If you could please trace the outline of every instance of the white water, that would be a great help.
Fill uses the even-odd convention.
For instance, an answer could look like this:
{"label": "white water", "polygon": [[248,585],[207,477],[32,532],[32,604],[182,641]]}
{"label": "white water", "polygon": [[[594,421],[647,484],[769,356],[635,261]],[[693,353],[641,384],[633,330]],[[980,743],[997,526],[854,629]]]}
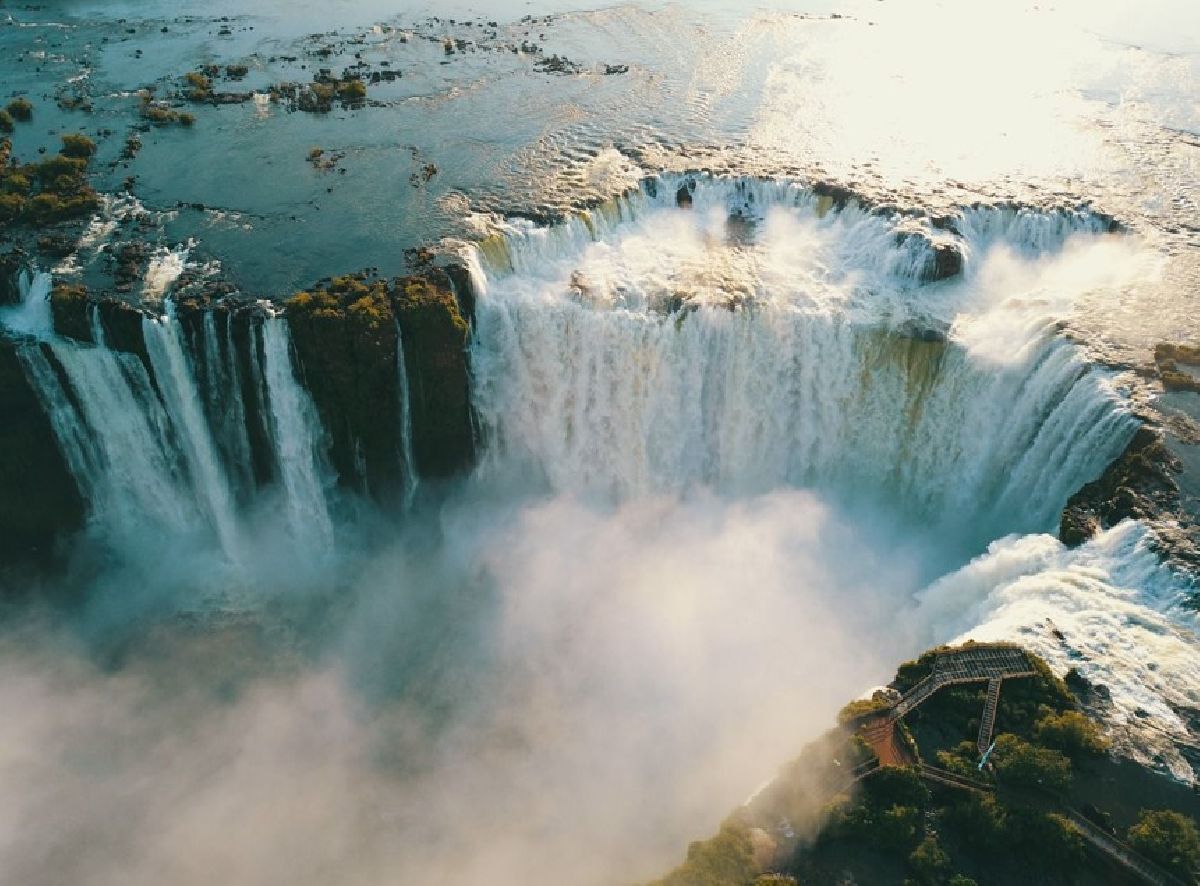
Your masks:
{"label": "white water", "polygon": [[[701,182],[691,212],[662,206],[676,186],[660,187],[657,198],[640,196],[558,230],[516,228],[493,266],[518,270],[483,278],[473,357],[476,407],[489,440],[492,468],[521,463],[543,473],[552,488],[626,498],[651,492],[681,492],[702,483],[729,494],[753,494],[785,485],[822,488],[858,499],[885,501],[928,523],[968,526],[977,545],[1008,531],[1050,530],[1070,493],[1092,478],[1121,451],[1136,426],[1107,374],[1088,368],[1082,353],[1056,335],[1063,306],[1038,289],[1056,267],[1040,267],[1034,280],[1021,280],[1024,259],[1058,249],[1056,261],[1076,269],[1109,257],[1110,242],[1084,244],[1087,254],[1060,254],[1071,230],[1084,239],[1100,224],[1090,217],[976,212],[966,219],[968,279],[926,288],[913,285],[924,258],[912,237],[898,245],[892,222],[852,207],[841,213],[824,212],[812,195],[794,186]],[[729,229],[729,212],[759,219],[749,230]],[[912,331],[947,330],[949,343],[924,341]],[[1071,283],[1079,293],[1098,280]]]}
{"label": "white water", "polygon": [[52,285],[52,277],[49,273],[39,272],[31,275],[27,272],[22,272],[18,280],[18,285],[21,302],[14,306],[0,307],[0,324],[17,333],[39,336],[44,336],[52,331],[52,318],[49,298]]}
{"label": "white water", "polygon": [[[38,338],[19,345],[18,352],[30,382],[45,409],[68,466],[88,503],[90,529],[120,552],[143,550],[147,538],[182,541],[203,550],[209,537],[226,565],[247,566],[247,506],[257,502],[247,425],[250,413],[244,403],[231,322],[223,350],[210,313],[201,326],[194,357],[169,299],[162,317],[144,317],[142,327],[152,375],[137,356],[109,348],[100,314],[94,305],[87,306],[94,346],[55,335],[48,300],[52,275],[39,274],[21,278],[22,303],[0,311],[0,321],[12,332]],[[261,354],[256,336],[251,335],[255,395],[269,403],[270,442],[277,463],[284,524],[302,551],[318,558],[330,553],[333,531],[325,490],[327,472],[321,452],[324,435],[309,398],[293,373],[284,321],[272,319],[265,324]]]}
{"label": "white water", "polygon": [[332,549],[333,527],[325,492],[327,473],[318,443],[323,435],[314,405],[307,393],[296,381],[290,351],[290,336],[285,321],[271,316],[262,326],[264,376],[268,393],[267,407],[280,477],[285,494],[285,520],[293,536],[311,551],[326,552]]}
{"label": "white water", "polygon": [[949,573],[914,598],[895,598],[895,631],[911,636],[912,650],[965,637],[1019,639],[1042,653],[1061,672],[1073,664],[1114,691],[1115,719],[1143,737],[1126,749],[1191,781],[1191,769],[1167,742],[1145,739],[1147,728],[1181,736],[1187,729],[1171,705],[1197,705],[1200,665],[1195,620],[1177,607],[1184,589],[1149,549],[1141,526],[1121,526],[1075,552],[1051,537],[1066,499],[1121,452],[1137,425],[1118,383],[1059,333],[1078,298],[1155,276],[1157,263],[1128,238],[1105,234],[1106,220],[1085,213],[969,210],[956,221],[967,265],[961,279],[919,286],[929,239],[896,235],[914,226],[867,213],[853,204],[840,213],[795,185],[699,181],[690,211],[673,207],[678,180],[619,200],[552,230],[510,222],[468,255],[478,296],[473,357],[475,405],[488,443],[483,476],[535,476],[554,493],[624,502],[667,493],[685,501],[702,489],[739,499],[790,486],[819,490],[826,500],[850,502],[864,525],[893,525],[887,546],[920,559],[917,575]]}
{"label": "white water", "polygon": [[192,496],[186,492],[186,471],[174,442],[171,422],[151,384],[143,364],[134,356],[54,338],[46,342],[74,395],[73,403],[36,344],[20,350],[31,380],[52,419],[53,426],[74,473],[91,506],[90,522],[104,535],[124,543],[148,531],[188,537],[197,531],[201,522]]}
{"label": "white water", "polygon": [[216,533],[223,552],[235,561],[241,559],[237,535],[237,523],[232,494],[223,469],[201,404],[193,366],[183,347],[181,327],[175,315],[174,306],[168,299],[163,317],[144,317],[142,328],[155,379],[172,421],[188,470],[193,498],[205,512]]}
{"label": "white water", "polygon": [[411,396],[401,332],[397,325],[397,362],[400,430],[399,434],[400,444],[399,448],[403,481],[402,495],[404,507],[410,507],[416,495],[420,481],[412,446],[412,438],[413,432],[411,410]]}

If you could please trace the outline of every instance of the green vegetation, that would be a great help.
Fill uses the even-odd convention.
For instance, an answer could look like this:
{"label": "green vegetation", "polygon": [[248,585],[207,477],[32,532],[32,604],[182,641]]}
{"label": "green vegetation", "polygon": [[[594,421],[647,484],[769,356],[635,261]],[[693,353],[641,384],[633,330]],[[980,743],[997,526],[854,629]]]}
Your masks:
{"label": "green vegetation", "polygon": [[11,133],[14,128],[13,118],[7,110],[0,109],[0,133]]}
{"label": "green vegetation", "polygon": [[202,102],[210,100],[213,94],[212,81],[210,77],[199,71],[193,71],[183,75],[186,86],[185,97],[194,102]]}
{"label": "green vegetation", "polygon": [[96,145],[91,139],[82,134],[69,134],[62,137],[63,146],[60,153],[65,157],[76,158],[84,160],[90,159],[96,153]]}
{"label": "green vegetation", "polygon": [[876,692],[871,698],[863,699],[858,699],[847,704],[840,710],[837,716],[838,725],[847,725],[875,713],[885,710],[890,707],[890,703],[884,694]]}
{"label": "green vegetation", "polygon": [[[953,776],[910,767],[884,766],[850,784],[847,777],[858,763],[875,755],[865,736],[876,742],[892,742],[880,729],[847,736],[888,704],[883,692],[848,704],[837,717],[842,727],[810,745],[739,818],[770,833],[780,820],[796,824],[795,833],[815,836],[811,843],[803,837],[791,859],[776,857],[772,865],[803,884],[852,880],[913,886],[971,886],[979,882],[1081,883],[1103,880],[1114,863],[1083,838],[1081,813],[1106,830],[1131,822],[1134,812],[1114,785],[1130,785],[1132,794],[1171,797],[1177,811],[1144,811],[1126,836],[1131,847],[1190,883],[1200,862],[1200,833],[1194,820],[1181,812],[1197,806],[1186,790],[1156,784],[1160,776],[1107,758],[1109,744],[1098,724],[1087,716],[1064,683],[1038,657],[1027,654],[1034,675],[1004,680],[997,712],[995,744],[982,767],[977,741],[987,682],[944,686],[896,725],[901,730],[911,726],[912,752]],[[939,649],[901,666],[891,688],[906,692],[931,674]],[[821,816],[814,815],[813,783],[828,785]],[[753,881],[738,869],[727,886],[745,886]]]}
{"label": "green vegetation", "polygon": [[18,121],[27,122],[32,119],[33,106],[25,97],[20,97],[11,101],[6,107],[7,114],[13,119]]}
{"label": "green vegetation", "polygon": [[686,860],[682,865],[653,885],[657,886],[744,886],[755,882],[755,870],[751,843],[748,831],[744,826],[733,822],[726,822],[715,837],[705,841],[694,842],[689,847]]}
{"label": "green vegetation", "polygon": [[1110,743],[1101,733],[1096,723],[1079,711],[1070,710],[1059,713],[1048,712],[1034,724],[1034,735],[1038,742],[1048,748],[1059,750],[1075,761],[1100,756],[1107,752]]}
{"label": "green vegetation", "polygon": [[1165,811],[1142,810],[1137,821],[1127,832],[1127,840],[1130,846],[1153,861],[1187,881],[1195,876],[1200,866],[1200,830],[1192,819],[1177,812]]}
{"label": "green vegetation", "polygon": [[1036,788],[1062,792],[1070,786],[1072,775],[1071,761],[1063,754],[1053,749],[1037,747],[1012,734],[1003,734],[997,737],[992,758],[998,783],[1014,786]]}
{"label": "green vegetation", "polygon": [[11,142],[6,139],[0,141],[0,221],[10,222],[21,221],[37,224],[47,224],[74,218],[90,213],[100,204],[96,192],[87,184],[86,173],[89,160],[95,151],[95,144],[84,135],[68,135],[63,137],[62,152],[37,163],[22,165],[13,158]]}
{"label": "green vegetation", "polygon": [[926,836],[908,858],[908,867],[912,876],[911,881],[916,886],[939,886],[947,881],[953,873],[949,857],[940,845],[935,835],[930,834]]}

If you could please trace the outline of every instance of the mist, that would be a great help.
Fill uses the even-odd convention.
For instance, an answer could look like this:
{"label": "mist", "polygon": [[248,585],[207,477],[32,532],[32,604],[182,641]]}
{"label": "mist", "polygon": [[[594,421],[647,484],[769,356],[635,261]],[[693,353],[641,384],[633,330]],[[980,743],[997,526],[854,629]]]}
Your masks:
{"label": "mist", "polygon": [[282,581],[276,563],[259,577],[242,572],[242,597],[259,590],[257,605],[200,610],[172,569],[153,577],[145,560],[139,581],[177,590],[173,614],[159,596],[139,615],[113,575],[94,580],[85,616],[27,616],[0,643],[0,702],[12,715],[0,725],[0,868],[19,883],[434,883],[625,882],[653,877],[829,723],[841,703],[885,677],[912,639],[887,627],[921,581],[922,556],[892,549],[885,562],[862,547],[862,529],[808,492],[788,491],[732,502],[704,492],[685,498],[648,498],[617,507],[566,497],[502,498],[469,486],[383,548],[345,557],[337,572],[354,577],[321,591]]}

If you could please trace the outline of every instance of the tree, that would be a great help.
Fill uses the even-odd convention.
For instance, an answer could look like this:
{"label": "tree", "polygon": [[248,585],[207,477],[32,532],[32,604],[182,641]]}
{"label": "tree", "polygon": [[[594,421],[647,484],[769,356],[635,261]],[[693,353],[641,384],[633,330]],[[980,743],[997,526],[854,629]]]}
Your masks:
{"label": "tree", "polygon": [[905,851],[915,843],[921,831],[922,824],[920,811],[916,807],[895,805],[883,811],[878,817],[874,830],[868,835],[883,847]]}
{"label": "tree", "polygon": [[950,873],[950,861],[948,856],[939,844],[936,836],[928,835],[909,856],[908,863],[913,882],[922,886],[938,886],[945,882]]}
{"label": "tree", "polygon": [[1128,843],[1137,851],[1188,881],[1200,865],[1200,833],[1194,820],[1177,812],[1162,810],[1142,810],[1137,821],[1127,832]]}
{"label": "tree", "polygon": [[1076,760],[1088,757],[1100,756],[1108,750],[1108,742],[1102,734],[1095,722],[1082,713],[1075,711],[1067,711],[1060,714],[1048,713],[1036,722],[1034,732],[1037,741],[1047,747],[1059,750]]}
{"label": "tree", "polygon": [[1064,754],[1055,750],[1036,747],[1014,735],[1002,734],[996,739],[996,746],[991,759],[996,769],[997,781],[1003,784],[1047,789],[1062,792],[1069,787],[1072,776],[1071,762]]}

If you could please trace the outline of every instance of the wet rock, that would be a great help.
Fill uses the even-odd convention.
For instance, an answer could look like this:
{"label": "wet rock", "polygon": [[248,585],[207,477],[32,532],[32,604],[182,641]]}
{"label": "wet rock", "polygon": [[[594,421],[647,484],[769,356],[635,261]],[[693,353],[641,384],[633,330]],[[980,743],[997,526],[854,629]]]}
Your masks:
{"label": "wet rock", "polygon": [[17,304],[20,300],[20,294],[18,282],[19,275],[26,263],[25,253],[19,247],[0,255],[0,305]]}
{"label": "wet rock", "polygon": [[84,502],[62,456],[48,419],[35,392],[28,381],[16,349],[41,347],[31,342],[17,343],[0,335],[0,414],[5,418],[0,424],[0,563],[11,564],[24,561],[49,564],[58,540],[81,527],[84,519]]}
{"label": "wet rock", "polygon": [[679,186],[677,190],[675,201],[678,208],[690,209],[693,204],[693,195],[695,188],[695,182],[690,180]]}
{"label": "wet rock", "polygon": [[111,349],[137,355],[149,369],[150,360],[145,341],[143,325],[144,312],[130,304],[115,298],[105,298],[97,302],[96,307],[104,333],[105,344]]}
{"label": "wet rock", "polygon": [[962,273],[964,262],[963,251],[957,243],[938,243],[933,246],[929,260],[922,275],[922,280],[926,282],[934,282],[951,278]]}
{"label": "wet rock", "polygon": [[87,288],[80,284],[59,283],[51,292],[50,300],[53,325],[56,332],[62,336],[89,343],[93,341],[89,317],[88,318],[89,301]]}
{"label": "wet rock", "polygon": [[1098,480],[1086,485],[1069,500],[1060,537],[1067,544],[1076,544],[1085,540],[1099,527],[1109,527],[1126,518],[1149,518],[1177,506],[1179,493],[1176,476],[1181,469],[1179,462],[1167,449],[1161,436],[1151,428],[1143,426],[1137,432],[1120,457],[1109,466]]}
{"label": "wet rock", "polygon": [[400,426],[397,355],[397,326],[388,284],[360,274],[337,278],[294,296],[286,305],[286,314],[307,387],[331,437],[330,458],[342,484],[385,501],[398,494],[402,487],[398,432]]}
{"label": "wet rock", "polygon": [[567,75],[581,73],[581,66],[567,58],[554,55],[550,57],[538,60],[534,65],[535,70],[545,73]]}
{"label": "wet rock", "polygon": [[475,454],[467,349],[469,329],[451,278],[443,272],[434,270],[424,275],[397,280],[394,293],[395,309],[402,333],[411,400],[414,457],[422,477],[444,477],[466,470],[474,461]]}
{"label": "wet rock", "polygon": [[[1181,391],[1200,392],[1200,347],[1179,344],[1161,343],[1154,348],[1154,359],[1159,377],[1165,389],[1171,391]],[[1190,372],[1183,367],[1190,367],[1196,371]]]}

